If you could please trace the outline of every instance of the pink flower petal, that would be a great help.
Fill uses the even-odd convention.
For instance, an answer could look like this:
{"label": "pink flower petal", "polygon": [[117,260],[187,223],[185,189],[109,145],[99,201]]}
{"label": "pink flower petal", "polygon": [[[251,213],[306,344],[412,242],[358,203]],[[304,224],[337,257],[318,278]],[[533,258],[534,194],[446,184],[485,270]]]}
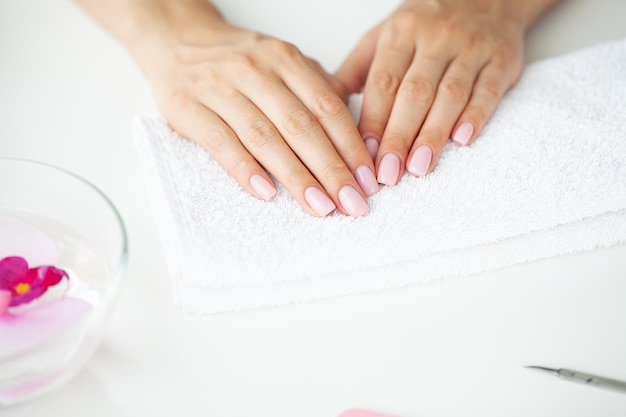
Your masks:
{"label": "pink flower petal", "polygon": [[57,268],[53,266],[42,266],[29,270],[29,275],[31,272],[31,270],[35,270],[37,277],[41,279],[41,285],[45,286],[46,288],[57,284],[64,278],[69,278],[68,274],[64,270]]}
{"label": "pink flower petal", "polygon": [[11,301],[11,291],[7,290],[0,289],[0,315],[1,315],[7,312],[9,305]]}
{"label": "pink flower petal", "polygon": [[[74,325],[92,308],[91,304],[77,298],[66,297],[54,300],[23,312],[14,314],[6,313],[0,315],[0,358],[8,357],[35,347],[52,339]],[[69,340],[68,344],[76,343],[76,340]],[[73,347],[68,345],[68,349]]]}

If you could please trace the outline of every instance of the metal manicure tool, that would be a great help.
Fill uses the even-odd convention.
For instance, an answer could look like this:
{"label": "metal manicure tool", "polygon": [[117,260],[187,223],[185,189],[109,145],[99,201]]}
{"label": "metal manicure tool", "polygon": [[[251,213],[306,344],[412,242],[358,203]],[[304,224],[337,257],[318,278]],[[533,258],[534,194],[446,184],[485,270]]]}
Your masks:
{"label": "metal manicure tool", "polygon": [[624,381],[617,380],[568,369],[555,369],[539,366],[526,366],[526,368],[547,372],[553,375],[557,376],[566,380],[580,383],[600,388],[613,390],[626,395],[626,382]]}

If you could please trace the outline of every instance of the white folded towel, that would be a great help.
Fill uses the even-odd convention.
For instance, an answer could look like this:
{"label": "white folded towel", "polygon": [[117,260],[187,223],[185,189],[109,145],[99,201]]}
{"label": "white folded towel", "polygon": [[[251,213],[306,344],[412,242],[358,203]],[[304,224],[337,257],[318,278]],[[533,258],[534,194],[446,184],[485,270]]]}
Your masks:
{"label": "white folded towel", "polygon": [[337,214],[321,219],[307,215],[283,188],[272,202],[259,201],[246,193],[198,146],[172,132],[161,119],[138,118],[134,130],[173,282],[175,301],[188,312],[212,312],[240,310],[388,288],[452,276],[467,275],[527,261],[606,246],[626,241],[626,38],[528,66],[516,87],[507,94],[478,140],[470,148],[448,143],[434,172],[422,179],[405,175],[396,187],[384,188],[369,200],[371,213],[356,219]]}

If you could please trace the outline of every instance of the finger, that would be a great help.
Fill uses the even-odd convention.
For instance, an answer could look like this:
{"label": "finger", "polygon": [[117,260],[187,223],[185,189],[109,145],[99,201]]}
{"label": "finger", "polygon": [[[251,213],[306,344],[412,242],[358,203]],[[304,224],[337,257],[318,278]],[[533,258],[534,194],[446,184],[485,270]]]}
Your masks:
{"label": "finger", "polygon": [[390,185],[395,185],[403,168],[406,157],[413,144],[421,126],[426,117],[433,102],[437,86],[448,63],[443,59],[434,60],[429,58],[417,57],[407,71],[407,72],[399,87],[388,122],[383,135],[378,153],[377,163],[378,181],[383,184]]}
{"label": "finger", "polygon": [[376,53],[372,61],[363,92],[363,101],[359,124],[359,130],[363,138],[371,148],[375,148],[374,140],[380,142],[392,109],[397,90],[404,75],[409,67],[415,51],[414,46],[414,40],[409,37],[409,31],[398,31],[391,28],[382,31],[376,49]]}
{"label": "finger", "polygon": [[513,73],[507,68],[493,64],[488,64],[480,73],[473,88],[472,94],[468,104],[463,111],[457,122],[452,137],[455,142],[461,145],[467,145],[473,142],[483,129],[504,94],[513,84],[517,77],[517,73]]}
{"label": "finger", "polygon": [[324,188],[288,145],[274,125],[249,99],[237,92],[224,96],[215,93],[205,100],[207,105],[219,109],[219,115],[232,129],[246,151],[253,155],[256,160],[262,164],[309,213],[319,216],[325,216],[335,209],[336,205],[324,190]]}
{"label": "finger", "polygon": [[379,186],[374,175],[374,166],[373,161],[357,129],[351,113],[346,104],[342,102],[327,84],[322,81],[317,73],[312,73],[305,76],[305,82],[298,81],[294,82],[293,78],[285,74],[285,81],[290,90],[304,105],[311,113],[322,128],[323,140],[329,140],[332,145],[350,171],[354,176],[361,189],[367,197],[379,191]]}
{"label": "finger", "polygon": [[[258,115],[262,113],[277,134],[267,136],[262,142],[260,148],[273,148],[268,154],[260,153],[261,149],[252,151],[260,161],[279,181],[287,186],[294,197],[301,195],[305,200],[309,197],[302,183],[305,177],[309,180],[316,179],[322,190],[326,190],[335,205],[342,213],[357,217],[366,214],[369,210],[361,188],[315,118],[307,109],[279,79],[257,71],[248,71],[246,79],[237,86],[248,104],[240,102],[233,97],[225,97],[220,104],[219,95],[211,94],[204,99],[223,112],[229,111],[230,126],[241,125],[258,125]],[[314,72],[303,58],[300,68],[304,73]],[[251,117],[252,110],[243,111],[251,105],[259,113]],[[333,97],[345,107],[342,101],[336,94],[332,93]],[[249,121],[242,123],[238,118],[247,117]],[[323,78],[317,73],[318,81]],[[287,164],[282,160],[293,161]],[[303,171],[309,172],[307,177]],[[333,90],[328,86],[329,92]]]}
{"label": "finger", "polygon": [[[260,107],[275,113],[268,117],[272,120],[281,120],[286,112],[290,116],[280,124],[284,127],[281,132],[287,141],[296,141],[293,147],[312,146],[310,150],[296,152],[332,196],[339,186],[349,185],[352,189],[355,178],[358,190],[362,195],[369,196],[377,192],[379,187],[374,175],[373,161],[364,145],[348,107],[336,94],[319,72],[310,67],[303,67],[292,63],[280,66],[279,79],[274,81],[287,88],[281,90],[279,85],[270,85],[272,81],[269,77],[258,78],[258,91],[273,91],[274,95],[260,94],[255,99]],[[308,132],[303,132],[302,126],[294,126],[294,121],[311,128]],[[348,207],[339,198],[337,202],[341,210]],[[317,170],[311,165],[322,162],[324,166]],[[345,176],[346,169],[352,176]],[[297,137],[306,137],[308,140],[301,140]],[[349,206],[354,206],[357,202],[351,202]],[[333,176],[339,179],[332,180]],[[283,95],[276,94],[280,91]]]}
{"label": "finger", "polygon": [[470,93],[478,72],[478,67],[459,57],[449,65],[438,87],[434,102],[417,137],[407,160],[407,171],[416,176],[423,176],[430,172],[436,163],[444,146],[450,137],[453,127],[459,116],[467,104],[470,97]]}
{"label": "finger", "polygon": [[265,200],[271,200],[276,193],[276,188],[266,172],[241,144],[233,131],[214,113],[199,103],[189,100],[179,101],[176,116],[168,117],[171,127],[182,135],[194,141],[207,151],[243,188],[256,197]]}
{"label": "finger", "polygon": [[365,83],[376,49],[376,45],[379,29],[375,28],[364,36],[344,61],[334,75],[348,88],[348,90],[351,94],[359,92]]}

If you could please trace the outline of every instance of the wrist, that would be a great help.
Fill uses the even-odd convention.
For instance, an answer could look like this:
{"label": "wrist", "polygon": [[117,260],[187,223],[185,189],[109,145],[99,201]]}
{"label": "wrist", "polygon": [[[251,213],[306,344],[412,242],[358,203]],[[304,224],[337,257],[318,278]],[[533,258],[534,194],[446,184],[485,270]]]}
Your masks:
{"label": "wrist", "polygon": [[156,44],[167,45],[193,43],[193,39],[201,35],[206,37],[222,30],[227,24],[217,10],[208,2],[204,0],[166,1],[133,1],[127,17],[112,31],[133,54],[140,52],[145,48]]}

